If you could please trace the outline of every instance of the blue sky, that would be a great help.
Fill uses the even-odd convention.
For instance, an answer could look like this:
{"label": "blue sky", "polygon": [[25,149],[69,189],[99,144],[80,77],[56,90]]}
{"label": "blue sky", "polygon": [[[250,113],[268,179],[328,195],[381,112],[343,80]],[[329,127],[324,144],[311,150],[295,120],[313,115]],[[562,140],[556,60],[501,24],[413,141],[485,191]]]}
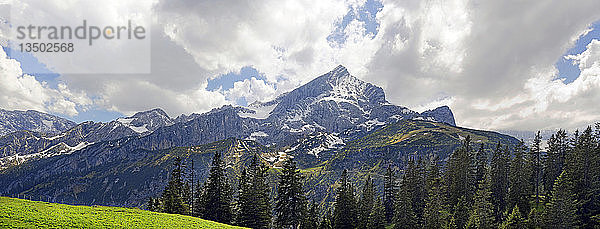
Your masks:
{"label": "blue sky", "polygon": [[582,36],[578,39],[573,47],[566,52],[565,55],[557,61],[556,66],[559,72],[558,78],[564,79],[564,82],[568,84],[574,81],[579,75],[580,71],[577,65],[574,65],[573,60],[568,60],[563,57],[569,55],[581,54],[585,50],[587,45],[594,39],[600,39],[600,22],[594,22],[590,28],[593,30]]}

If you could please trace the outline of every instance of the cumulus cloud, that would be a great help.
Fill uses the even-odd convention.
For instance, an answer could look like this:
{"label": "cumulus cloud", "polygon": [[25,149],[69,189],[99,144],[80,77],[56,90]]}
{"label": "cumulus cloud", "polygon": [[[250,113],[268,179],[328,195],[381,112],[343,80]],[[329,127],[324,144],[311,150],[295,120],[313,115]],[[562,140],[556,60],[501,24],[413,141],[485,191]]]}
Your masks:
{"label": "cumulus cloud", "polygon": [[[566,85],[560,81],[555,81],[557,74],[554,64],[574,43],[575,39],[588,28],[590,24],[598,19],[600,3],[593,1],[583,1],[548,4],[537,1],[524,1],[516,2],[460,1],[385,1],[383,10],[379,16],[381,23],[381,30],[377,37],[383,44],[368,65],[369,73],[364,77],[384,86],[391,102],[417,108],[439,105],[439,101],[447,101],[455,113],[459,125],[487,129],[508,129],[531,130],[553,127],[573,128],[585,122],[593,122],[593,117],[581,113],[593,114],[593,109],[581,106],[576,112],[557,114],[568,102],[558,103],[541,99],[539,92],[546,91],[550,85],[559,88],[552,97],[570,98],[571,103],[576,97],[564,96],[574,85]],[[565,118],[557,119],[558,115]]]}
{"label": "cumulus cloud", "polygon": [[243,98],[249,105],[255,101],[264,102],[268,101],[274,98],[276,91],[273,85],[267,83],[254,77],[241,81],[235,82],[233,88],[226,91],[225,93],[231,101],[236,101]]}
{"label": "cumulus cloud", "polygon": [[0,92],[0,107],[11,110],[26,110],[33,109],[41,111],[45,111],[72,116],[79,114],[77,108],[84,106],[80,109],[85,109],[85,106],[91,103],[90,99],[83,93],[78,93],[70,91],[65,84],[59,84],[57,89],[50,88],[46,83],[37,81],[34,76],[23,74],[20,63],[13,59],[8,58],[6,52],[0,47]]}
{"label": "cumulus cloud", "polygon": [[[63,1],[22,0],[23,4],[41,13],[47,8],[56,12],[36,15],[54,20],[70,13],[85,12],[95,17],[118,18],[131,13],[138,2],[153,11],[151,70],[151,74],[103,75],[84,75],[62,74],[63,88],[52,89],[76,105],[89,104],[89,100],[78,101],[71,91],[84,91],[94,97],[93,105],[127,114],[160,106],[173,116],[183,113],[202,112],[243,99],[249,103],[271,99],[304,83],[340,64],[344,65],[357,77],[383,87],[390,102],[420,111],[450,104],[459,125],[485,129],[533,130],[543,128],[574,128],[598,120],[599,109],[593,103],[599,101],[598,74],[598,41],[591,42],[584,53],[567,57],[575,61],[582,73],[574,82],[567,84],[560,80],[554,65],[582,34],[589,32],[589,24],[600,19],[600,2],[591,0],[546,3],[542,1],[486,1],[382,0],[383,9],[374,16],[379,25],[378,34],[367,34],[364,20],[350,20],[341,30],[339,25],[348,13],[365,4],[365,0],[304,1],[286,0],[249,0],[199,1],[195,0],[109,1],[105,7],[92,7],[88,4],[67,4]],[[265,79],[251,78],[235,82],[233,88],[226,90],[206,91],[207,80],[235,71],[247,66],[257,69]],[[334,44],[328,38],[333,33],[343,36],[344,42]],[[38,101],[23,104],[33,109],[43,108]],[[53,106],[68,110],[69,104],[60,102]],[[126,63],[131,56],[113,57]],[[44,83],[29,81],[42,87]]]}

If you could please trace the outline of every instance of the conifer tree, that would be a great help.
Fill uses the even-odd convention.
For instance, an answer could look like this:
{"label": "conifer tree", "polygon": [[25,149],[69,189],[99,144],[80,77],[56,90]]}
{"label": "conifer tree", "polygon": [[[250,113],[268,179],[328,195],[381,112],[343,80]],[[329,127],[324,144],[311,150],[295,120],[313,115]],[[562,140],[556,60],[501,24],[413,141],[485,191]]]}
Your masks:
{"label": "conifer tree", "polygon": [[549,228],[574,228],[577,224],[576,214],[577,208],[575,196],[572,192],[573,185],[565,170],[557,179],[554,186],[551,201],[547,205],[543,217],[545,226]]}
{"label": "conifer tree", "polygon": [[358,216],[357,228],[362,228],[366,229],[369,225],[370,214],[373,209],[375,196],[375,191],[373,183],[370,174],[366,179],[363,188],[361,197],[358,204],[358,211],[357,218]]}
{"label": "conifer tree", "polygon": [[562,130],[558,130],[555,134],[554,133],[548,141],[547,159],[544,164],[544,186],[545,194],[549,196],[551,192],[556,179],[561,173],[565,166],[566,157],[569,150],[568,139],[566,131]]}
{"label": "conifer tree", "polygon": [[503,152],[501,143],[498,143],[495,150],[493,152],[490,167],[491,185],[490,189],[491,193],[491,201],[493,205],[495,216],[496,222],[501,222],[502,217],[502,213],[506,211],[507,199],[509,184],[508,173],[509,175],[509,152],[507,147]]}
{"label": "conifer tree", "polygon": [[530,178],[530,185],[532,189],[532,193],[535,195],[535,199],[536,207],[540,204],[540,199],[542,172],[542,166],[541,143],[541,134],[539,130],[535,136],[527,158],[526,159],[527,168],[529,172]]}
{"label": "conifer tree", "polygon": [[310,208],[307,207],[305,208],[309,209],[302,223],[300,228],[303,229],[317,229],[319,225],[318,224],[318,220],[317,205],[314,203],[312,203],[310,207]]}
{"label": "conifer tree", "polygon": [[410,228],[414,228],[418,227],[418,222],[415,214],[412,207],[411,194],[403,179],[401,183],[399,191],[397,193],[395,209],[395,213],[393,221],[394,225],[394,229]]}
{"label": "conifer tree", "polygon": [[230,223],[233,217],[233,213],[231,205],[232,199],[232,191],[225,173],[225,164],[221,157],[221,152],[215,152],[212,163],[210,168],[209,175],[204,185],[202,193],[199,201],[202,205],[201,209],[203,210],[201,216],[204,219],[224,223]]}
{"label": "conifer tree", "polygon": [[283,163],[277,194],[275,206],[275,222],[277,228],[297,228],[301,223],[306,210],[305,209],[305,202],[306,200],[302,186],[302,176],[298,170],[295,163],[291,157]]}
{"label": "conifer tree", "polygon": [[147,205],[147,210],[157,212],[162,212],[160,200],[160,198],[154,198],[150,197],[148,202]]}
{"label": "conifer tree", "polygon": [[252,219],[250,215],[253,210],[251,207],[252,205],[252,197],[250,191],[251,186],[250,179],[248,179],[248,173],[246,168],[243,168],[240,177],[238,184],[238,196],[237,205],[238,203],[237,211],[236,220],[236,225],[240,226],[244,226],[248,227],[252,223],[251,221]]}
{"label": "conifer tree", "polygon": [[192,216],[197,217],[201,217],[204,211],[204,208],[205,204],[203,197],[204,190],[203,185],[200,181],[196,181],[195,190],[193,193],[193,198],[194,200],[192,208],[193,208],[192,215]]}
{"label": "conifer tree", "polygon": [[457,203],[454,208],[453,214],[452,214],[456,224],[457,228],[465,228],[469,218],[471,206],[470,205],[466,198],[467,198],[466,195],[462,195]]}
{"label": "conifer tree", "polygon": [[598,201],[599,189],[600,169],[598,168],[599,162],[599,156],[596,152],[597,148],[597,144],[591,127],[588,127],[580,136],[577,131],[573,139],[574,146],[567,155],[566,169],[568,178],[572,184],[573,188],[572,190],[578,205],[577,216],[578,214],[578,221],[582,227],[589,228],[596,226],[600,226],[597,221],[591,219],[600,213],[600,207]]}
{"label": "conifer tree", "polygon": [[384,184],[383,203],[385,210],[386,223],[391,223],[395,213],[395,202],[396,193],[395,176],[393,171],[392,170],[391,166],[388,166],[384,179]]}
{"label": "conifer tree", "polygon": [[518,207],[519,206],[515,205],[512,210],[510,214],[507,217],[505,221],[501,224],[500,229],[525,229],[527,228],[527,224],[522,216],[521,212]]}
{"label": "conifer tree", "polygon": [[444,211],[444,198],[442,187],[442,181],[439,172],[439,168],[435,160],[428,166],[427,178],[428,176],[426,185],[427,195],[423,218],[424,218],[424,228],[431,229],[435,229],[443,227],[446,221]]}
{"label": "conifer tree", "polygon": [[465,196],[465,201],[470,202],[471,195],[470,194],[473,188],[471,184],[472,175],[471,177],[473,161],[470,155],[470,136],[467,136],[462,146],[453,152],[450,156],[447,167],[446,176],[445,175],[448,195],[448,202],[449,206],[456,206],[459,200],[463,196]]}
{"label": "conifer tree", "polygon": [[174,163],[174,168],[171,173],[169,179],[168,183],[163,192],[161,196],[161,201],[162,205],[161,208],[163,212],[173,214],[179,214],[184,215],[189,213],[189,206],[186,200],[186,188],[184,180],[183,167],[181,158],[177,157]]}
{"label": "conifer tree", "polygon": [[521,216],[527,214],[529,211],[529,204],[532,193],[529,171],[526,165],[525,157],[524,153],[525,147],[523,142],[521,141],[515,150],[514,157],[510,164],[510,168],[509,181],[510,179],[509,188],[508,199],[509,207],[513,208],[516,204],[521,211]]}
{"label": "conifer tree", "polygon": [[334,205],[334,221],[333,226],[337,229],[351,229],[356,227],[356,218],[357,214],[356,207],[356,203],[354,193],[354,189],[352,185],[348,180],[347,170],[343,170],[340,180],[340,186],[337,191],[336,199]]}
{"label": "conifer tree", "polygon": [[476,153],[475,158],[475,177],[473,183],[476,185],[480,184],[484,179],[486,170],[488,157],[485,151],[483,142],[482,144],[481,142],[479,149]]}
{"label": "conifer tree", "polygon": [[382,202],[382,198],[376,197],[376,202],[375,200],[374,206],[371,212],[370,211],[369,222],[367,228],[372,229],[385,229],[386,221],[385,222],[384,207]]}
{"label": "conifer tree", "polygon": [[244,168],[239,184],[239,192],[238,202],[239,208],[237,220],[238,225],[253,228],[269,228],[271,223],[271,216],[269,192],[269,188],[266,182],[267,168],[261,163],[255,154],[248,169],[248,173]]}
{"label": "conifer tree", "polygon": [[417,162],[413,159],[408,162],[402,182],[403,182],[403,186],[409,194],[410,198],[410,203],[413,211],[417,220],[417,225],[421,225],[423,217],[423,211],[425,207],[425,189],[424,191],[425,184],[423,176],[424,175],[422,159]]}
{"label": "conifer tree", "polygon": [[467,224],[467,228],[491,228],[495,227],[494,220],[495,222],[495,215],[493,211],[493,206],[491,202],[491,190],[490,192],[491,180],[490,175],[487,171],[484,179],[480,182],[477,193],[474,200],[468,223]]}

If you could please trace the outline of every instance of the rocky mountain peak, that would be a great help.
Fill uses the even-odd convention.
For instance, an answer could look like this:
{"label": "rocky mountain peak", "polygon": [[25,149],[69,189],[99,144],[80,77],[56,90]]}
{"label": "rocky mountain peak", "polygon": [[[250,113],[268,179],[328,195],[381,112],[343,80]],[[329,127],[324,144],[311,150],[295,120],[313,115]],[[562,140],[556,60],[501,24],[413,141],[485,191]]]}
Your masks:
{"label": "rocky mountain peak", "polygon": [[139,112],[130,117],[122,118],[117,119],[116,121],[121,123],[136,132],[141,133],[149,133],[161,127],[166,126],[173,125],[176,121],[169,117],[165,111],[159,108],[156,108],[148,111]]}
{"label": "rocky mountain peak", "polygon": [[12,111],[0,109],[0,136],[8,134],[12,132],[25,130],[50,134],[55,134],[69,129],[77,125],[75,122],[56,116],[32,110],[24,111],[20,111],[16,110]]}
{"label": "rocky mountain peak", "polygon": [[432,110],[428,110],[424,112],[421,113],[421,116],[432,119],[436,121],[441,122],[452,125],[452,126],[456,126],[455,120],[453,114],[451,110],[448,106],[442,106]]}

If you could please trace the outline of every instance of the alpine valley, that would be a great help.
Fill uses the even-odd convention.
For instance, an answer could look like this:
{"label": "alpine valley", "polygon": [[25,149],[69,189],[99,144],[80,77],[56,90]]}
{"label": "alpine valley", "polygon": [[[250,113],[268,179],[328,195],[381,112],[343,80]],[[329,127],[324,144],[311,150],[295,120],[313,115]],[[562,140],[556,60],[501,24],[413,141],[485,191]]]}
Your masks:
{"label": "alpine valley", "polygon": [[255,154],[271,168],[271,185],[275,188],[281,162],[292,156],[305,176],[305,189],[310,199],[322,205],[328,205],[333,199],[337,180],[344,169],[348,169],[350,179],[360,183],[368,173],[372,175],[376,183],[382,183],[382,175],[389,166],[402,171],[408,158],[415,156],[434,157],[445,161],[466,136],[490,149],[498,143],[505,145],[518,144],[518,139],[494,132],[457,127],[450,107],[445,106],[420,113],[389,103],[386,99],[383,89],[352,76],[345,67],[339,66],[331,71],[269,102],[256,102],[246,107],[226,106],[201,114],[182,115],[173,119],[160,109],[155,109],[105,123],[89,121],[77,124],[54,116],[33,111],[21,112],[0,110],[0,192],[1,196],[24,196],[32,199],[72,204],[144,207],[149,198],[159,195],[166,184],[175,158],[181,157],[189,170],[193,166],[197,180],[204,181],[214,152],[221,152],[227,165],[228,177],[240,177],[241,169]]}

